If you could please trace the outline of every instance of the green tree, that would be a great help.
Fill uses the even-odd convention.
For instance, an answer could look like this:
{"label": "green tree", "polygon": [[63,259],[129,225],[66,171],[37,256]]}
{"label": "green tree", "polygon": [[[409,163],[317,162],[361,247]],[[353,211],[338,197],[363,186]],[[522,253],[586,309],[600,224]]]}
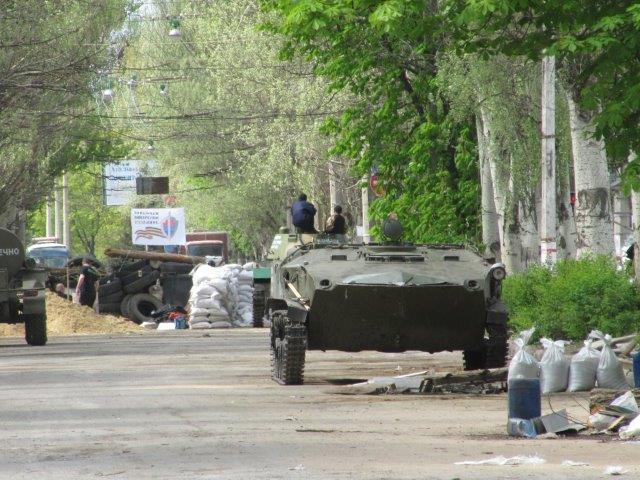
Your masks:
{"label": "green tree", "polygon": [[384,0],[361,2],[342,0],[321,1],[263,0],[263,8],[271,14],[270,30],[287,38],[282,55],[289,60],[301,55],[313,64],[315,74],[328,78],[332,91],[347,91],[355,97],[354,105],[339,117],[330,119],[324,126],[324,132],[337,136],[332,152],[355,160],[360,174],[376,169],[387,194],[374,202],[370,213],[379,221],[392,212],[396,212],[405,225],[408,240],[423,241],[479,241],[478,189],[473,116],[454,121],[449,115],[450,103],[437,81],[439,56],[450,46],[452,26],[448,13],[435,2]]}

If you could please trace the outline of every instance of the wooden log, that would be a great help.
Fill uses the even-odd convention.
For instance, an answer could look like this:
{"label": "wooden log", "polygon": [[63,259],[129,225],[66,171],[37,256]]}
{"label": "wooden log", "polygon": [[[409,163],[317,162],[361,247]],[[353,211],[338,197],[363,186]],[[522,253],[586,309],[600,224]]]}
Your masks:
{"label": "wooden log", "polygon": [[[638,335],[637,333],[633,334],[632,334],[620,337],[612,338],[611,343],[612,347],[620,343],[627,342],[634,340]],[[599,340],[592,343],[592,347],[598,349],[603,347],[605,343],[601,340]]]}
{"label": "wooden log", "polygon": [[640,405],[640,389],[631,389],[631,388],[623,390],[605,389],[596,388],[590,392],[589,403],[590,412],[593,412],[604,409],[616,398],[624,394],[628,391],[631,390],[638,404]]}
{"label": "wooden log", "polygon": [[123,258],[140,259],[163,262],[172,262],[196,265],[195,264],[206,262],[204,257],[189,256],[185,255],[156,252],[136,251],[110,248],[105,250],[105,255],[112,258]]}

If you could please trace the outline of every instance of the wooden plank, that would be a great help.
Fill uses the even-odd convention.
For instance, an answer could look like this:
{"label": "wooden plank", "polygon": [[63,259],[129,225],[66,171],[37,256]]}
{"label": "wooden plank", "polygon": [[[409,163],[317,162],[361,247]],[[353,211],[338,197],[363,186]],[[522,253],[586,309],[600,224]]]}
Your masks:
{"label": "wooden plank", "polygon": [[185,255],[156,252],[135,251],[109,248],[104,252],[108,257],[117,258],[121,258],[140,259],[164,262],[171,262],[189,264],[193,265],[206,262],[204,257],[189,256]]}

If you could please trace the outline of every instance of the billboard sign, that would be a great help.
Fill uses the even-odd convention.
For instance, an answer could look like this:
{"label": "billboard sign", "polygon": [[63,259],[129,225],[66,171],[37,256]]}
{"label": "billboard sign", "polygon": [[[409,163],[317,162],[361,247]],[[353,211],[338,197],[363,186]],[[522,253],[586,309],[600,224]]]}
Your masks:
{"label": "billboard sign", "polygon": [[182,245],[186,243],[186,232],[184,210],[183,208],[149,208],[145,209],[131,209],[132,241],[134,245]]}
{"label": "billboard sign", "polygon": [[125,205],[131,202],[136,193],[136,178],[148,174],[154,173],[157,169],[157,162],[154,160],[122,160],[124,161],[108,163],[104,165],[104,204],[108,206],[118,206]]}

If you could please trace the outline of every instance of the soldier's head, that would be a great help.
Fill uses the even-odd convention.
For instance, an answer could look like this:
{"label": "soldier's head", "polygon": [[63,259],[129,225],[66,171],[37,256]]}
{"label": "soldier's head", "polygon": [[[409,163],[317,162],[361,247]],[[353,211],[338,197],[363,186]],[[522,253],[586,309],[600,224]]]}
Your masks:
{"label": "soldier's head", "polygon": [[307,195],[305,193],[301,193],[298,198],[299,201],[307,201]]}
{"label": "soldier's head", "polygon": [[340,205],[336,205],[334,208],[334,212],[337,214],[341,214],[342,212],[342,207]]}

